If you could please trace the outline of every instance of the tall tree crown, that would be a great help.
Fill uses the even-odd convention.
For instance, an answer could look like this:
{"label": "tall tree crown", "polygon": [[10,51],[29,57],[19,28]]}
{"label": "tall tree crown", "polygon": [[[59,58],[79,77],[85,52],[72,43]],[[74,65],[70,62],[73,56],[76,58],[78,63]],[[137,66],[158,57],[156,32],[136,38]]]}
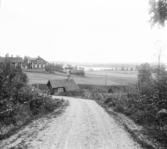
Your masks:
{"label": "tall tree crown", "polygon": [[149,13],[153,15],[151,16],[150,21],[152,25],[158,24],[162,26],[165,26],[165,22],[167,19],[167,0],[149,0],[150,8]]}

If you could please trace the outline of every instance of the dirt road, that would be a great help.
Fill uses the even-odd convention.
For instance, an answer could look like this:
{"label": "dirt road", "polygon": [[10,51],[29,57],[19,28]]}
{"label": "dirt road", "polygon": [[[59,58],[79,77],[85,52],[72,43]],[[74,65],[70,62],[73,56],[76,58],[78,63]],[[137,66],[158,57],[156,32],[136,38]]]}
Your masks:
{"label": "dirt road", "polygon": [[[49,123],[45,124],[45,128],[39,130],[36,125],[34,131],[38,130],[37,134],[33,137],[29,134],[24,139],[24,143],[26,142],[27,148],[36,149],[140,149],[140,147],[121,126],[119,126],[115,120],[104,111],[95,101],[79,99],[67,97],[62,98],[69,100],[70,104],[62,115],[56,118],[51,119]],[[18,141],[15,140],[15,142],[11,140],[12,143],[7,147],[9,148],[16,145]],[[32,127],[28,129],[34,129]]]}

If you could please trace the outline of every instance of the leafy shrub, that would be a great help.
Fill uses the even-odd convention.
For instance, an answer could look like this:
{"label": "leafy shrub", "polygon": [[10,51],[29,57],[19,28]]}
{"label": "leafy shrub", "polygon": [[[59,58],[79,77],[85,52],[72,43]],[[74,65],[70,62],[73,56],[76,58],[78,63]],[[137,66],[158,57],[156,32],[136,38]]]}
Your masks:
{"label": "leafy shrub", "polygon": [[137,123],[146,127],[149,132],[154,138],[162,143],[166,143],[165,139],[167,136],[167,113],[165,118],[163,118],[157,119],[157,113],[163,109],[167,109],[167,73],[164,67],[159,67],[154,69],[148,64],[144,64],[139,67],[138,80],[139,93],[135,92],[134,91],[135,94],[127,92],[127,96],[116,96],[113,94],[106,98],[103,103],[106,107],[112,107],[116,112],[120,112],[128,116],[132,119]]}
{"label": "leafy shrub", "polygon": [[45,71],[52,72],[56,71],[61,72],[63,71],[63,65],[61,64],[53,64],[55,63],[47,65],[45,67]]}
{"label": "leafy shrub", "polygon": [[[42,93],[27,84],[28,80],[27,76],[22,70],[19,66],[15,67],[9,62],[7,62],[3,64],[0,64],[0,126],[20,126],[24,124],[35,117],[35,116],[39,114],[43,114],[54,111],[57,107],[61,106],[64,102],[64,100],[57,99],[53,99],[49,96]],[[0,136],[0,138],[4,138],[1,136],[4,135],[3,132]],[[4,132],[7,133],[9,132]]]}
{"label": "leafy shrub", "polygon": [[[163,65],[156,67],[151,67],[151,65],[147,64],[142,64],[138,69],[138,83],[134,85],[130,85],[129,87],[126,86],[124,90],[122,92],[118,92],[120,88],[119,88],[117,92],[115,87],[114,93],[110,94],[103,93],[103,97],[105,97],[99,101],[99,100],[98,96],[91,96],[92,98],[97,100],[97,102],[107,109],[111,109],[111,107],[114,111],[122,113],[126,115],[136,122],[136,123],[141,125],[145,127],[148,132],[147,133],[161,143],[164,143],[167,147],[167,140],[166,142],[167,134],[167,112],[165,116],[165,117],[158,119],[157,117],[157,113],[163,109],[167,110],[167,71],[166,71],[164,66]],[[91,89],[91,90],[93,94],[93,87],[91,88],[87,85],[86,87]],[[101,92],[97,91],[96,95]]]}

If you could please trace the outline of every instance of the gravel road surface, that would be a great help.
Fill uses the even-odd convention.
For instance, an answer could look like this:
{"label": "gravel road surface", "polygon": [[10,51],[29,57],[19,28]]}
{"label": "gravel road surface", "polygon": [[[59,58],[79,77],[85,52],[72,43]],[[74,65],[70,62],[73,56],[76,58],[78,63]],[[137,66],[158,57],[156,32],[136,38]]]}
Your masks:
{"label": "gravel road surface", "polygon": [[[95,101],[91,100],[82,99],[67,97],[58,97],[63,98],[69,101],[70,105],[66,109],[64,113],[60,116],[52,119],[46,125],[46,121],[42,124],[46,126],[42,129],[38,129],[38,127],[42,127],[37,125],[29,128],[30,130],[27,132],[31,132],[31,129],[36,128],[32,131],[37,131],[36,135],[34,136],[27,133],[23,138],[27,148],[34,149],[141,149],[141,147],[135,142],[133,140],[130,136],[124,129],[124,128],[117,123],[112,117],[107,114],[103,108],[98,105]],[[10,139],[11,144],[3,148],[9,148],[15,146],[17,146],[18,140],[14,140]],[[23,132],[24,134],[24,129]],[[8,144],[10,143],[5,143]]]}

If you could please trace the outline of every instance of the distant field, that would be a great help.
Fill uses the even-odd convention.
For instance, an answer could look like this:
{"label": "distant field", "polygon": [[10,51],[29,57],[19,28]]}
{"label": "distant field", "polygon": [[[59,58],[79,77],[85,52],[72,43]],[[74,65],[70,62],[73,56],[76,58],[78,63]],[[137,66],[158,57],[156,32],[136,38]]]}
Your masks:
{"label": "distant field", "polygon": [[[113,71],[107,72],[107,84],[108,86],[115,85],[125,85],[135,83],[137,79],[136,74],[138,73],[134,72],[131,72]],[[101,85],[105,85],[105,75],[106,73],[103,71],[86,71],[86,75],[85,77],[73,76],[72,77],[76,82],[78,84],[86,84]],[[62,75],[51,74],[41,73],[30,72],[26,72],[27,76],[28,74],[29,82],[30,84],[34,84],[38,83],[41,84],[48,83],[46,82],[50,79],[66,79],[66,77],[64,74]]]}
{"label": "distant field", "polygon": [[86,71],[86,75],[89,76],[89,75],[100,76],[114,77],[127,78],[132,78],[136,79],[137,77],[137,71],[106,71],[108,72],[104,71]]}

